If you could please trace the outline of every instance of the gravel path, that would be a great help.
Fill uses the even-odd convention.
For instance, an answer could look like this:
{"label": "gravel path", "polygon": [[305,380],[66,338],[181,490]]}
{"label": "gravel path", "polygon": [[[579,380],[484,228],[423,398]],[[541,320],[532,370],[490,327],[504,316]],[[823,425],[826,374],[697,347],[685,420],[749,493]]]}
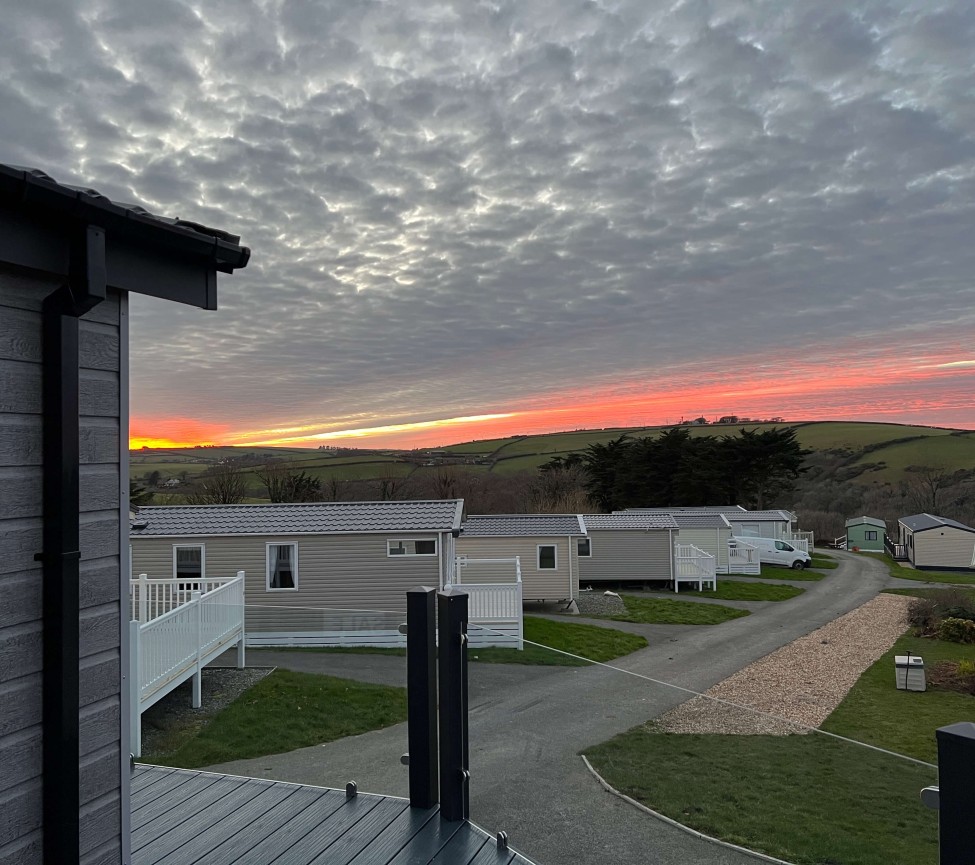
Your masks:
{"label": "gravel path", "polygon": [[[693,698],[660,717],[656,723],[658,729],[678,733],[769,734],[784,735],[819,727],[842,700],[863,672],[886,652],[907,628],[907,610],[912,598],[882,594],[850,612],[756,661],[706,691],[705,696]],[[707,698],[724,700],[757,710],[739,709]]]}

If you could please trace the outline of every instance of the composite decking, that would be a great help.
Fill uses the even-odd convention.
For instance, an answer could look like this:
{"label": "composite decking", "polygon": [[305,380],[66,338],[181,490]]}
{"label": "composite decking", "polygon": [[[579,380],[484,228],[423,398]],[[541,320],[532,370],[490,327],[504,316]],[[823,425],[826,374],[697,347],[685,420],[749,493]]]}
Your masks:
{"label": "composite decking", "polygon": [[369,865],[533,865],[529,860],[509,849],[498,849],[496,841],[473,823],[442,820],[438,808],[412,809],[406,799],[361,793],[349,799],[344,791],[280,782],[137,764],[131,777],[132,865],[191,865],[198,862],[208,865],[271,865],[310,865],[314,863]]}

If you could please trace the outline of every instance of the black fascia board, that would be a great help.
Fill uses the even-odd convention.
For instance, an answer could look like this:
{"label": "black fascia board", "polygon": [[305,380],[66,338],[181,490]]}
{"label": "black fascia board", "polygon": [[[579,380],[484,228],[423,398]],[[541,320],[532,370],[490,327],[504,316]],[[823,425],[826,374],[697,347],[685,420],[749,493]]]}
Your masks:
{"label": "black fascia board", "polygon": [[68,274],[70,226],[85,223],[105,228],[108,283],[111,287],[210,309],[216,308],[216,272],[230,273],[247,265],[251,250],[236,243],[237,237],[201,226],[176,223],[115,203],[93,191],[72,189],[24,170],[0,164],[0,260],[33,270],[62,275]]}

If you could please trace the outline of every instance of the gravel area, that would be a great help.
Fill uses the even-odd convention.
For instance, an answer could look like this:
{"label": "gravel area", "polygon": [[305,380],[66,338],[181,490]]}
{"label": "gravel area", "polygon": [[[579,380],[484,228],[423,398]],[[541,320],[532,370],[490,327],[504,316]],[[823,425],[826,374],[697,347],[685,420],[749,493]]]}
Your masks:
{"label": "gravel area", "polygon": [[622,614],[626,612],[625,604],[618,594],[598,591],[580,592],[575,600],[580,616],[601,616]]}
{"label": "gravel area", "polygon": [[[785,735],[819,727],[842,700],[863,672],[886,652],[907,628],[907,610],[913,598],[882,594],[850,612],[751,664],[708,690],[704,696],[693,698],[658,718],[654,728],[676,733],[737,734],[744,735],[764,734]],[[708,697],[729,701],[759,711],[755,712],[718,703]]]}
{"label": "gravel area", "polygon": [[192,708],[192,680],[185,682],[142,714],[142,759],[148,761],[151,755],[157,754],[167,736],[175,729],[190,726],[203,727],[210,719],[271,672],[274,667],[252,667],[241,669],[234,667],[205,667],[202,672],[201,687],[201,707]]}

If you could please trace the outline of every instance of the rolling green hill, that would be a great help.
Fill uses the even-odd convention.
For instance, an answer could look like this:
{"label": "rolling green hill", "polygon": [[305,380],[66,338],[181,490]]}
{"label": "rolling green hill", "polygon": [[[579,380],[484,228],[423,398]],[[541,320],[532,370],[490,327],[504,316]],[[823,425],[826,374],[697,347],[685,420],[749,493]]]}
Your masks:
{"label": "rolling green hill", "polygon": [[[620,436],[629,438],[655,435],[664,428],[629,428],[582,430],[458,443],[424,451],[343,451],[340,455],[324,451],[293,448],[235,448],[227,447],[136,450],[130,454],[131,478],[141,482],[154,470],[164,479],[184,476],[189,482],[209,468],[231,457],[248,457],[249,484],[256,495],[260,485],[252,470],[261,458],[275,457],[291,461],[295,467],[325,481],[376,480],[382,478],[420,478],[432,475],[446,466],[456,465],[457,470],[504,475],[526,470],[532,471],[554,457],[584,450],[591,444],[604,443]],[[934,466],[951,470],[975,468],[975,431],[885,423],[824,421],[816,422],[688,426],[693,435],[733,435],[743,426],[754,430],[785,426],[795,427],[800,444],[815,451],[827,451],[841,462],[850,481],[861,484],[894,483],[906,477],[911,466]]]}

